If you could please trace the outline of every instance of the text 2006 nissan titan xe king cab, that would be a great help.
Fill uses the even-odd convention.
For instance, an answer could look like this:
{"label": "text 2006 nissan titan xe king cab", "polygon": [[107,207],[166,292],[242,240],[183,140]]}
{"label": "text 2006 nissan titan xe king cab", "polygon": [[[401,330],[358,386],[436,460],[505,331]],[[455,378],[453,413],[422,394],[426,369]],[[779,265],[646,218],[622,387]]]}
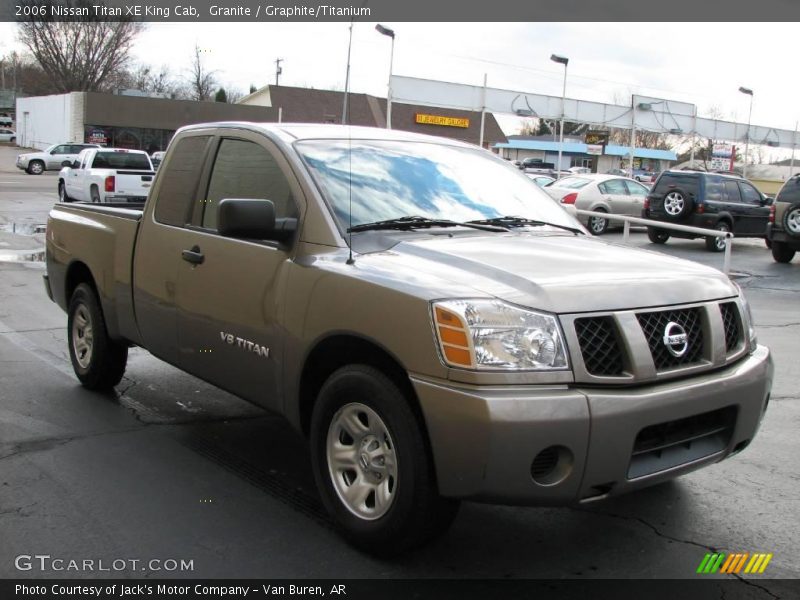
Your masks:
{"label": "text 2006 nissan titan xe king cab", "polygon": [[189,126],[176,133],[142,211],[112,206],[56,205],[47,228],[47,290],[68,315],[69,349],[76,374],[86,388],[107,388],[121,381],[129,345],[138,345],[185,371],[280,414],[309,439],[315,476],[324,503],[352,543],[375,553],[392,554],[420,544],[448,528],[461,499],[514,504],[561,504],[584,502],[644,487],[722,460],[752,441],[768,402],[773,372],[769,349],[756,344],[748,306],[739,289],[717,270],[674,258],[599,241],[517,169],[485,151],[463,143],[395,131],[337,126],[228,123]]}

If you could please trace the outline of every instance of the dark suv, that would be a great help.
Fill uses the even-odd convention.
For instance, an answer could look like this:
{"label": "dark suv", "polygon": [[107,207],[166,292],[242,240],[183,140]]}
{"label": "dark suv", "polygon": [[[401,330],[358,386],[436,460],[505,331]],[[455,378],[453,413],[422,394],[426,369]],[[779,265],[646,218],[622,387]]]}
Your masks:
{"label": "dark suv", "polygon": [[800,174],[792,177],[784,184],[778,194],[770,216],[770,221],[767,231],[767,238],[771,243],[772,254],[775,261],[782,263],[789,263],[794,256],[796,251],[800,249]]}
{"label": "dark suv", "polygon": [[[648,219],[722,231],[731,231],[738,237],[756,237],[765,238],[772,200],[760,192],[747,180],[733,175],[688,171],[665,171],[660,175],[646,199],[642,216]],[[648,227],[648,237],[653,243],[664,244],[671,236],[695,240],[700,235]],[[724,237],[707,236],[705,239],[707,250],[719,252],[725,249]]]}

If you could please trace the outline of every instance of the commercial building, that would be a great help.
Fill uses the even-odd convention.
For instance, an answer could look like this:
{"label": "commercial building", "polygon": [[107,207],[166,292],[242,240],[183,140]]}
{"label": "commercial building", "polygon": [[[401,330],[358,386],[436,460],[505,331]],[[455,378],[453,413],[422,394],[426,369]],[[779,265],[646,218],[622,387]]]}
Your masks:
{"label": "commercial building", "polygon": [[[342,92],[280,86],[269,86],[248,96],[236,104],[165,99],[142,96],[81,92],[47,96],[16,98],[17,142],[20,146],[42,149],[56,143],[73,142],[95,143],[117,147],[146,150],[150,153],[165,149],[178,127],[195,123],[225,121],[341,123],[344,96]],[[392,123],[394,128],[436,135],[478,144],[480,139],[481,112],[436,108],[392,103]],[[364,94],[348,94],[347,122],[356,125],[386,127],[386,100]],[[487,113],[484,117],[484,147],[507,140],[493,116]]]}
{"label": "commercial building", "polygon": [[[578,138],[565,138],[562,149],[561,170],[576,166],[590,168],[593,172],[604,173],[609,170],[619,168],[629,169],[630,147],[613,145],[596,146],[592,147]],[[503,157],[510,160],[522,160],[529,157],[540,158],[547,163],[552,163],[558,167],[558,157],[560,142],[552,140],[549,136],[509,136],[507,142],[495,144],[493,148]],[[642,148],[634,148],[633,159],[635,169],[640,169],[657,173],[671,167],[678,157],[673,151]]]}

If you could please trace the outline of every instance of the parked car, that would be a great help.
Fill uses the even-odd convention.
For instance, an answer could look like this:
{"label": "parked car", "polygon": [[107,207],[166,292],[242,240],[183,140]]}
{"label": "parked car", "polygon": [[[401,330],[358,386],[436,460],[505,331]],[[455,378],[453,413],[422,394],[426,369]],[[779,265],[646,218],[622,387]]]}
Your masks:
{"label": "parked car", "polygon": [[[695,171],[670,170],[661,173],[646,200],[642,216],[650,220],[676,223],[721,231],[729,231],[738,237],[766,238],[770,209],[773,199],[762,194],[752,183],[738,176],[708,173]],[[663,244],[671,237],[693,239],[704,236],[695,234],[648,227],[648,236],[653,243]],[[706,236],[705,240],[708,251],[721,252],[726,248],[724,237]]]}
{"label": "parked car", "polygon": [[165,151],[157,151],[153,152],[150,158],[152,163],[153,168],[157,170],[159,167],[165,155]]}
{"label": "parked car", "polygon": [[573,166],[566,170],[572,174],[589,174],[593,172],[590,168],[581,166]]}
{"label": "parked car", "polygon": [[0,127],[11,128],[13,125],[13,121],[11,117],[4,113],[4,114],[0,115]]}
{"label": "parked car", "polygon": [[800,173],[786,181],[780,190],[771,209],[767,231],[767,239],[771,244],[771,251],[775,261],[781,263],[788,263],[793,259],[796,251],[800,249]]}
{"label": "parked car", "polygon": [[67,348],[76,378],[88,389],[110,389],[122,380],[130,346],[138,346],[185,371],[282,416],[309,441],[311,467],[323,505],[351,543],[375,554],[392,555],[420,546],[448,529],[462,499],[509,504],[573,505],[650,486],[734,456],[753,440],[768,404],[774,369],[769,349],[757,344],[742,291],[721,272],[698,263],[598,241],[536,186],[497,157],[466,143],[394,130],[324,125],[214,123],[187,126],[177,131],[143,209],[59,203],[48,213],[45,291],[66,313]]}
{"label": "parked car", "polygon": [[646,170],[642,169],[634,169],[632,179],[639,182],[644,183],[653,183],[657,178],[657,174],[653,171]]}
{"label": "parked car", "polygon": [[26,153],[18,155],[16,161],[17,168],[24,170],[29,174],[33,174],[38,175],[47,170],[61,170],[65,161],[73,162],[81,151],[87,148],[99,148],[100,146],[96,144],[70,143],[64,144],[55,144],[40,152]]}
{"label": "parked car", "polygon": [[531,173],[526,173],[526,175],[540,187],[545,187],[550,184],[557,180],[556,179],[547,175],[539,175]]}
{"label": "parked car", "polygon": [[9,142],[14,143],[16,140],[16,134],[13,130],[5,128],[0,128],[0,142]]}
{"label": "parked car", "polygon": [[[649,190],[641,184],[631,179],[605,174],[584,174],[564,178],[556,181],[546,187],[545,191],[554,199],[562,204],[573,205],[578,209],[631,216],[640,216]],[[586,224],[589,231],[596,235],[601,235],[607,231],[610,221],[600,217],[580,218]]]}
{"label": "parked car", "polygon": [[546,162],[542,159],[538,158],[529,157],[524,159],[520,162],[519,168],[523,170],[532,169],[555,169],[555,164],[551,162]]}
{"label": "parked car", "polygon": [[629,177],[630,175],[628,170],[616,168],[614,168],[607,171],[606,172],[607,175],[613,175],[623,177]]}
{"label": "parked car", "polygon": [[59,173],[58,186],[58,195],[61,202],[77,201],[98,203],[113,202],[144,202],[155,174],[148,156],[145,151],[110,148],[90,148],[82,151],[70,166],[64,166]]}

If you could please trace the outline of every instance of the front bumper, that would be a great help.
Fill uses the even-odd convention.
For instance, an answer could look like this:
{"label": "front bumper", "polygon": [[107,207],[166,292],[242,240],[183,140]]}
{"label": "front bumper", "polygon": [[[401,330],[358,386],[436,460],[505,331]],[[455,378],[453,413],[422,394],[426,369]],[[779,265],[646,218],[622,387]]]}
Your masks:
{"label": "front bumper", "polygon": [[16,167],[22,170],[26,170],[28,167],[29,160],[24,160],[17,158],[16,163]]}
{"label": "front bumper", "polygon": [[[768,401],[773,375],[773,364],[768,348],[759,345],[753,353],[730,367],[689,378],[652,385],[626,388],[566,386],[457,386],[451,383],[411,377],[427,424],[440,491],[444,496],[511,504],[565,504],[591,500],[651,485],[721,460],[746,446],[755,436]],[[662,449],[653,444],[654,451],[641,453],[642,430],[653,431],[653,426],[667,424],[657,431],[673,433],[682,426],[699,428],[707,422],[706,414],[726,415],[727,431]],[[551,475],[533,479],[532,468],[536,456],[558,456],[558,462]],[[547,454],[547,448],[557,448],[558,452]]]}

